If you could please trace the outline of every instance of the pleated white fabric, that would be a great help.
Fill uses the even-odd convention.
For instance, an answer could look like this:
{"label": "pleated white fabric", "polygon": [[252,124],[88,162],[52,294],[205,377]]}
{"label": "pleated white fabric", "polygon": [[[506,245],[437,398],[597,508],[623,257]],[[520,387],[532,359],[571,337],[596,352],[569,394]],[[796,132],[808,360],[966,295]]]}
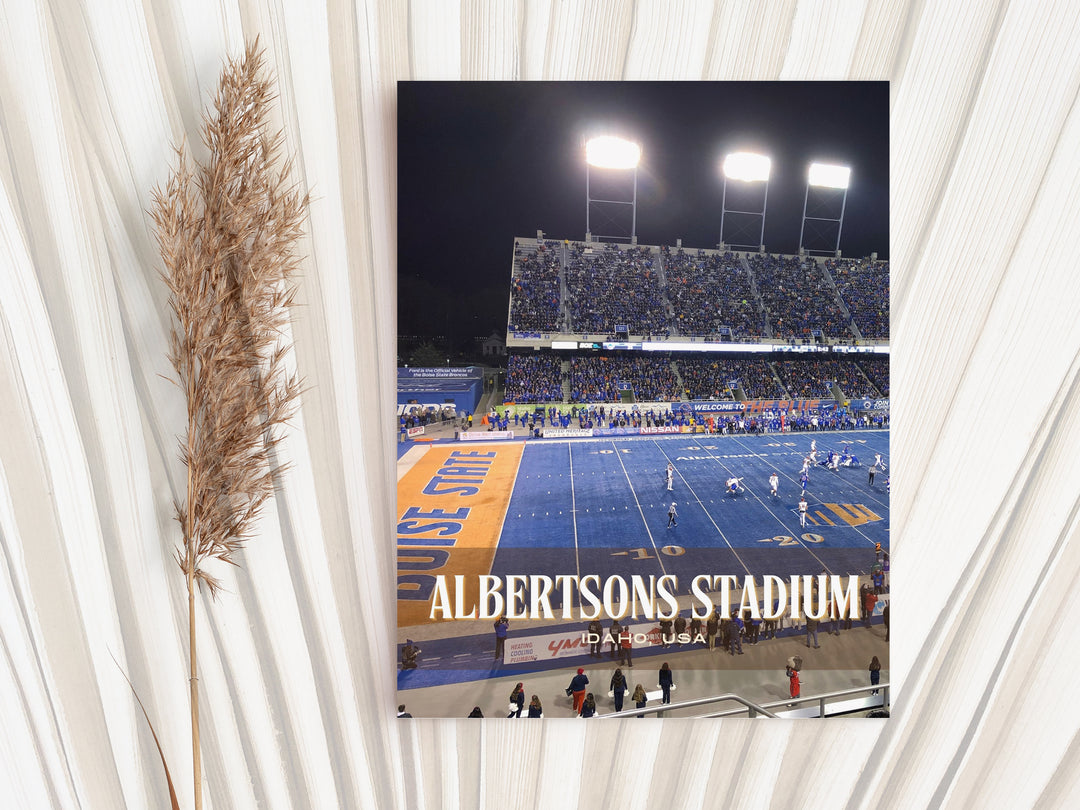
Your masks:
{"label": "pleated white fabric", "polygon": [[[176,451],[185,411],[165,357],[169,318],[147,211],[180,141],[192,144],[224,59],[258,35],[280,86],[280,118],[301,184],[314,190],[293,339],[308,389],[283,453],[294,465],[236,571],[221,569],[227,592],[198,603],[206,807],[215,808],[851,806],[1080,807],[1080,710],[1073,695],[1080,643],[1075,595],[1080,579],[1080,281],[1075,255],[1080,238],[1080,17],[1069,1],[940,3],[551,0],[417,0],[402,2],[275,0],[0,0],[0,758],[0,803],[15,808],[136,808],[168,806],[154,743],[120,670],[129,674],[156,726],[184,807],[191,807],[185,592],[171,552],[179,537],[170,507],[185,479]],[[891,672],[896,708],[889,722],[658,721],[616,724],[395,721],[392,521],[396,167],[395,81],[403,79],[891,79],[892,345],[895,606]]]}

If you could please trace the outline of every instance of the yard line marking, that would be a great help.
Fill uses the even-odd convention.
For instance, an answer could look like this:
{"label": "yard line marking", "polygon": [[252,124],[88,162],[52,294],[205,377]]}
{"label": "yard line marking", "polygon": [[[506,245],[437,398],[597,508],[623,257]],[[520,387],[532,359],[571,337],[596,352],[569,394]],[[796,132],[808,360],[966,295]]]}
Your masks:
{"label": "yard line marking", "polygon": [[674,464],[654,438],[653,443],[672,465],[699,505],[701,505],[703,510],[716,530],[748,574],[752,574],[749,568],[743,561],[729,541],[699,497],[696,492],[679,469]]}
{"label": "yard line marking", "polygon": [[[834,476],[843,484],[855,491],[859,497],[866,500],[870,500],[888,508],[888,503],[883,503],[876,498],[866,496],[864,491],[853,483],[838,475]],[[867,534],[856,526],[853,526],[852,529],[863,537],[870,545],[874,545],[877,541],[872,540]],[[794,477],[774,466],[772,467],[793,483],[798,483]],[[825,502],[818,501],[823,507]],[[764,457],[760,454],[754,454],[760,457]],[[825,473],[831,472],[824,469]],[[806,550],[810,551],[809,546]]]}
{"label": "yard line marking", "polygon": [[567,442],[569,454],[569,468],[571,488],[573,529],[576,572],[580,579],[580,561],[579,556],[578,533],[576,523],[576,498],[574,484],[572,453],[572,443]]}
{"label": "yard line marking", "polygon": [[644,525],[655,553],[658,562],[664,575],[667,573],[654,539],[645,516],[640,502],[631,481],[621,453],[617,452],[618,448],[614,441],[610,442],[616,452],[615,454],[619,461],[630,488]]}
{"label": "yard line marking", "polygon": [[[794,529],[790,529],[782,519],[775,513],[769,507],[748,485],[743,488],[787,531],[790,531],[792,536],[800,546],[804,548],[809,554],[823,566],[823,570],[833,573],[828,567],[800,537],[801,532]],[[730,476],[734,472],[718,458],[713,458],[725,469]],[[746,449],[748,448],[736,439],[736,442]],[[754,457],[761,454],[753,453]],[[705,451],[710,453],[712,455],[711,451]]]}

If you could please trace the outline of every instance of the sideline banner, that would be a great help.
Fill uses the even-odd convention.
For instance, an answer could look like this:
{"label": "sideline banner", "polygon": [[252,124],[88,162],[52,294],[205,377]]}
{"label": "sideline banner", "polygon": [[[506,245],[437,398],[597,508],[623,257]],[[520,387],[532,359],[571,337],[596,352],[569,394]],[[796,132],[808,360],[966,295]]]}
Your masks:
{"label": "sideline banner", "polygon": [[558,428],[554,429],[547,429],[543,431],[543,438],[549,438],[586,437],[592,437],[594,433],[593,429],[567,429]]}
{"label": "sideline banner", "polygon": [[742,402],[726,401],[712,401],[704,402],[693,401],[689,402],[680,402],[671,404],[671,409],[673,412],[696,413],[715,413],[730,412],[734,413],[741,412],[746,409],[746,404]]}
{"label": "sideline banner", "polygon": [[510,439],[514,439],[515,435],[513,431],[461,431],[457,436],[460,441],[504,440]]}
{"label": "sideline banner", "polygon": [[[583,630],[577,629],[555,634],[549,634],[514,638],[512,634],[506,641],[503,661],[508,664],[555,660],[568,657],[578,656],[588,652],[589,646]],[[624,633],[628,631],[632,634],[632,650],[661,645],[661,634],[658,623],[636,623],[623,629]],[[600,635],[602,651],[606,652],[609,647],[609,635],[606,628]]]}

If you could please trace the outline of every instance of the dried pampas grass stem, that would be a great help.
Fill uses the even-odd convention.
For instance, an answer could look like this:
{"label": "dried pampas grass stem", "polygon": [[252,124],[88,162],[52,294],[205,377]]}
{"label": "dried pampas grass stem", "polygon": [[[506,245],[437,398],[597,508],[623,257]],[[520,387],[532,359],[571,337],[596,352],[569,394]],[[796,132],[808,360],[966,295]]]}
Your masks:
{"label": "dried pampas grass stem", "polygon": [[191,167],[183,148],[164,190],[155,191],[152,215],[175,319],[169,356],[187,401],[187,430],[179,451],[187,470],[186,498],[175,506],[183,541],[175,556],[186,578],[189,607],[190,684],[196,809],[201,808],[201,762],[198,735],[198,684],[196,674],[195,587],[205,585],[214,598],[220,583],[204,566],[213,559],[236,565],[236,554],[248,538],[254,518],[274,490],[279,467],[275,450],[282,437],[279,429],[289,418],[300,390],[299,380],[286,369],[283,333],[294,291],[291,278],[300,260],[295,251],[309,200],[290,180],[290,162],[281,158],[283,135],[266,133],[273,96],[271,82],[263,76],[263,55],[255,41],[239,61],[230,61],[223,71],[213,110],[204,117],[203,138],[209,154],[206,164]]}

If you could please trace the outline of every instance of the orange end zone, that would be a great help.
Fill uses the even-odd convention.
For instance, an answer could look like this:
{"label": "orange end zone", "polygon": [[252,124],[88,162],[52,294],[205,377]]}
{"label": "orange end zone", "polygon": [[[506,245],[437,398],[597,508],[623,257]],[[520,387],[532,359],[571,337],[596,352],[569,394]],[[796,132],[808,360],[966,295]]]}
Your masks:
{"label": "orange end zone", "polygon": [[523,444],[475,444],[432,445],[399,479],[397,495],[398,601],[398,626],[408,626],[429,623],[435,575],[464,575],[473,592],[479,575],[489,574],[524,448]]}

